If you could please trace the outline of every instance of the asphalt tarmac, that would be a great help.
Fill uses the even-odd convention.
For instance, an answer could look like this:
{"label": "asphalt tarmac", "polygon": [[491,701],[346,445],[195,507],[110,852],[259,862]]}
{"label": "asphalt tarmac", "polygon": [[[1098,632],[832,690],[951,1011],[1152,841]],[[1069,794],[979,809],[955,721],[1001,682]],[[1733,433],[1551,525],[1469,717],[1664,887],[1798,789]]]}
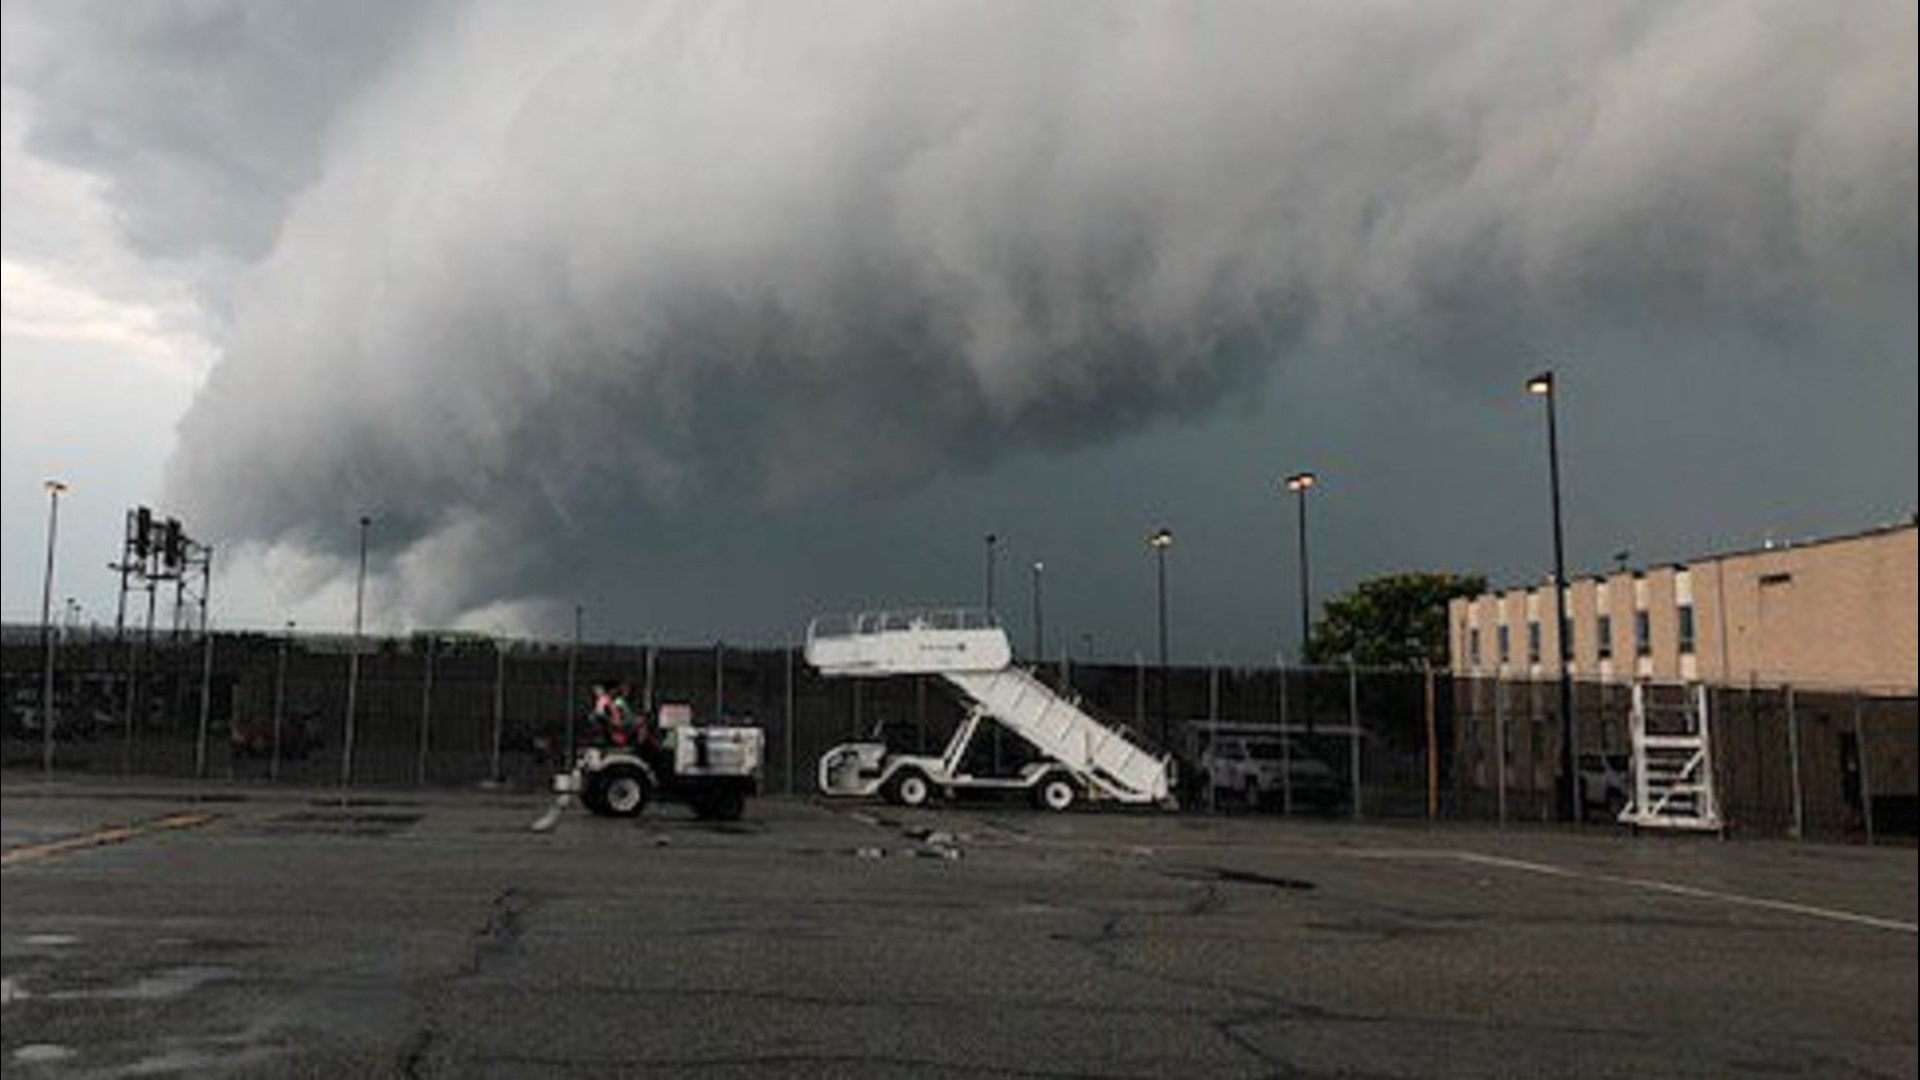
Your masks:
{"label": "asphalt tarmac", "polygon": [[332,792],[7,778],[0,788],[0,975],[0,1062],[8,1076],[822,1076],[1044,1077],[1917,1076],[1916,851],[1551,831],[1084,810],[1050,817],[1021,807],[951,807],[911,812],[875,805],[757,798],[742,822],[716,825],[658,805],[637,821],[599,819],[573,808],[547,833],[529,828],[551,801],[539,792]]}

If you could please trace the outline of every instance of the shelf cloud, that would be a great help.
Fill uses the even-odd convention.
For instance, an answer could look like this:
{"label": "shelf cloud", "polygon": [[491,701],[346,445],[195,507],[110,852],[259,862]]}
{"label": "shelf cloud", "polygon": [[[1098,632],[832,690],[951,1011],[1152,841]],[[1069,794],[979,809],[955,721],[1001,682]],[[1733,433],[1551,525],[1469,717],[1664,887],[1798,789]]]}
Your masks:
{"label": "shelf cloud", "polygon": [[[1393,340],[1401,363],[1467,382],[1565,325],[1749,326],[1788,337],[1864,317],[1910,326],[1916,277],[1914,4],[721,4],[54,5],[9,17],[8,82],[32,102],[26,148],[99,175],[132,243],[155,259],[218,261],[205,296],[219,323],[221,356],[180,428],[167,496],[217,541],[302,566],[310,590],[339,579],[360,513],[378,513],[376,564],[392,605],[425,620],[538,616],[567,576],[628,557],[625,536],[668,534],[723,514],[779,518],[893,493],[1020,454],[1098,445],[1259,396],[1275,365],[1348,341]],[[165,101],[166,123],[129,123]]]}

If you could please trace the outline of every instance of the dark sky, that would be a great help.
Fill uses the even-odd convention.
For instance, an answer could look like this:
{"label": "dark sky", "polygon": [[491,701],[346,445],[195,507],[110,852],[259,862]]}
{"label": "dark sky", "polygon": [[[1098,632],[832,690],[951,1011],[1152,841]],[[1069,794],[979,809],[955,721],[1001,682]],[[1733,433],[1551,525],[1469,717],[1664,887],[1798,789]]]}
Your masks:
{"label": "dark sky", "polygon": [[581,602],[596,636],[769,641],[800,633],[809,614],[856,606],[980,601],[986,532],[1001,534],[1000,601],[1025,645],[1033,561],[1043,560],[1049,644],[1117,659],[1151,647],[1154,593],[1146,533],[1170,525],[1175,651],[1188,659],[1259,660],[1294,646],[1293,510],[1277,478],[1312,467],[1313,576],[1322,595],[1379,572],[1434,568],[1529,580],[1549,565],[1543,415],[1520,384],[1542,367],[1559,373],[1571,563],[1596,568],[1625,548],[1641,563],[1865,526],[1911,514],[1916,502],[1916,22],[1913,4],[568,4],[8,5],[6,83],[23,153],[96,178],[126,246],[148,265],[191,281],[220,357],[180,423],[159,496],[222,547],[234,619],[329,621],[351,569],[357,516],[371,513],[376,622],[557,630]]}

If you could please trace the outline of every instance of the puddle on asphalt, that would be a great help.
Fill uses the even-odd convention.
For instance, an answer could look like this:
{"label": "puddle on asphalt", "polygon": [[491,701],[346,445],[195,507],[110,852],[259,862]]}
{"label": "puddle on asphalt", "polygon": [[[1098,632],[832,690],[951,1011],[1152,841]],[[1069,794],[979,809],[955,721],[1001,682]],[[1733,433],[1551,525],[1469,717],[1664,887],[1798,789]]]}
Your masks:
{"label": "puddle on asphalt", "polygon": [[1220,867],[1206,867],[1187,869],[1171,869],[1163,871],[1164,876],[1183,880],[1214,881],[1238,884],[1251,884],[1291,891],[1306,891],[1316,889],[1315,883],[1306,880]]}
{"label": "puddle on asphalt", "polygon": [[69,1060],[76,1056],[76,1052],[72,1048],[56,1044],[35,1043],[21,1046],[14,1051],[13,1057],[15,1061],[24,1064],[49,1064]]}
{"label": "puddle on asphalt", "polygon": [[263,1064],[279,1056],[283,1051],[277,1046],[249,1041],[245,1038],[217,1037],[203,1040],[174,1040],[177,1044],[104,1075],[134,1077],[162,1075],[186,1076],[224,1074]]}
{"label": "puddle on asphalt", "polygon": [[14,977],[0,977],[0,1005],[10,1004],[15,1001],[29,999],[32,995],[25,990]]}
{"label": "puddle on asphalt", "polygon": [[258,827],[263,831],[271,833],[296,833],[320,835],[386,836],[411,827],[422,819],[424,814],[415,813],[334,811],[297,811],[273,816],[262,821]]}
{"label": "puddle on asphalt", "polygon": [[183,996],[209,983],[233,978],[238,974],[234,969],[222,966],[188,966],[168,970],[141,978],[126,986],[89,990],[66,990],[47,994],[51,1000],[126,1000],[149,1001],[169,1000]]}
{"label": "puddle on asphalt", "polygon": [[24,944],[35,947],[62,947],[76,944],[81,940],[77,935],[54,933],[41,933],[26,936],[23,940]]}

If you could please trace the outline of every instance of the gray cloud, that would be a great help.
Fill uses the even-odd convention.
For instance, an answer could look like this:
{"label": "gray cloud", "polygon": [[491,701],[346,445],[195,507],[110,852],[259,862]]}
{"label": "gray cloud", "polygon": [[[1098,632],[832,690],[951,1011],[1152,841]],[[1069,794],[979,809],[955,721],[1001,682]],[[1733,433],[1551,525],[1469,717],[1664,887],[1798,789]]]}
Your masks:
{"label": "gray cloud", "polygon": [[1794,347],[1860,320],[1910,339],[1915,278],[1915,13],[1912,5],[1222,5],[673,5],[404,7],[367,25],[328,6],[141,8],[136,28],[114,27],[122,8],[84,8],[7,77],[35,97],[33,147],[106,176],[136,241],[161,253],[212,245],[254,261],[235,293],[226,353],[181,428],[169,495],[219,539],[345,555],[353,517],[374,507],[393,601],[425,619],[573,592],[631,560],[635,535],[660,559],[729,521],[772,531],[1026,453],[1096,445],[1259,398],[1288,361],[1385,347],[1444,382],[1504,377],[1574,331],[1629,323],[1638,335],[1760,334]]}

